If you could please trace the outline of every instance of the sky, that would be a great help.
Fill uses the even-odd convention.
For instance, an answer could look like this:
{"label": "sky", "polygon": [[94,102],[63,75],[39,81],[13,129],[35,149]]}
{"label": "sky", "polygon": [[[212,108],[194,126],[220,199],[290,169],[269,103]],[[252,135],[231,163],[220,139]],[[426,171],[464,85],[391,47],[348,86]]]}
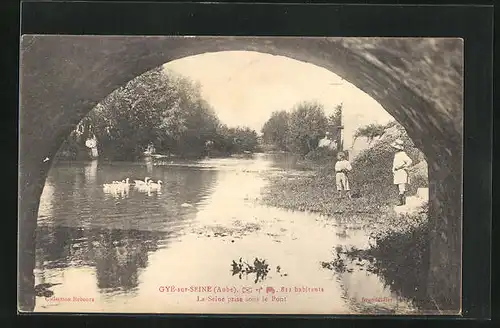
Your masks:
{"label": "sky", "polygon": [[298,103],[304,101],[316,101],[324,105],[326,115],[332,113],[338,104],[343,103],[344,146],[349,147],[356,128],[372,123],[384,124],[393,119],[382,106],[365,93],[330,71],[318,66],[286,57],[247,51],[228,51],[196,55],[169,62],[163,66],[166,71],[171,70],[200,83],[203,97],[211,104],[221,121],[230,126],[247,126],[259,132],[274,110],[290,110]]}

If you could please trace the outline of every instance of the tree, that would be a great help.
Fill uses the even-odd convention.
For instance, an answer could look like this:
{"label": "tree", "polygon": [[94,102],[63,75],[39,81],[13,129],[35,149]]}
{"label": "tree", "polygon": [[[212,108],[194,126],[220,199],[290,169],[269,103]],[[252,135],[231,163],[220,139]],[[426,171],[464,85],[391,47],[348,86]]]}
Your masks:
{"label": "tree", "polygon": [[360,137],[365,137],[370,144],[372,142],[374,138],[382,136],[388,128],[389,128],[396,125],[395,121],[392,122],[388,122],[390,123],[384,125],[380,124],[376,124],[374,123],[361,127],[357,129],[354,135],[354,140],[355,140]]}
{"label": "tree", "polygon": [[331,134],[335,133],[337,129],[336,128],[342,125],[342,114],[343,104],[340,104],[335,107],[334,113],[328,116],[328,125],[327,132],[328,130]]}
{"label": "tree", "polygon": [[285,111],[274,111],[264,125],[261,131],[263,135],[263,141],[268,144],[273,145],[280,150],[287,150],[287,147],[289,135],[289,114]]}
{"label": "tree", "polygon": [[[256,132],[247,128],[229,129],[221,124],[214,110],[202,97],[200,85],[195,83],[184,77],[158,67],[132,80],[103,99],[85,119],[82,125],[91,126],[98,140],[99,153],[112,160],[134,160],[142,156],[145,149],[152,144],[157,151],[189,157],[201,157],[207,152],[206,141],[213,141],[213,148],[217,148],[229,153],[241,150],[254,151],[258,139]],[[65,153],[75,153],[73,143],[68,142],[63,146],[68,149]]]}
{"label": "tree", "polygon": [[236,144],[239,151],[248,151],[253,152],[256,150],[258,143],[258,136],[256,131],[251,129],[247,127],[237,127],[234,131],[234,136],[235,140],[234,141]]}
{"label": "tree", "polygon": [[133,160],[141,156],[148,144],[152,143],[158,151],[194,155],[200,155],[204,150],[204,142],[215,135],[218,120],[212,108],[202,98],[200,88],[188,79],[163,70],[160,66],[134,79],[105,98],[89,116],[95,128],[101,151],[106,156],[116,160]]}
{"label": "tree", "polygon": [[290,115],[289,122],[289,147],[291,151],[299,154],[304,155],[313,150],[317,145],[318,140],[323,136],[328,124],[328,120],[324,112],[324,107],[320,104],[316,102],[302,102],[294,107]]}

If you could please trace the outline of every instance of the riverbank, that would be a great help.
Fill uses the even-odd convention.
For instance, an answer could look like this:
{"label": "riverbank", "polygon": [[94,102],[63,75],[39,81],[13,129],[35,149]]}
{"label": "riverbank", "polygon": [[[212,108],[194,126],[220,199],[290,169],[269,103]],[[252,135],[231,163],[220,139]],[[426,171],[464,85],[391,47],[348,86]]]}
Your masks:
{"label": "riverbank", "polygon": [[268,205],[295,210],[316,212],[326,216],[339,215],[351,216],[355,221],[358,217],[364,222],[372,220],[378,223],[382,221],[389,227],[394,227],[405,221],[394,212],[394,206],[398,204],[398,191],[393,183],[392,164],[395,150],[389,145],[397,139],[404,140],[405,150],[413,161],[413,167],[409,169],[410,182],[407,192],[407,196],[415,195],[418,188],[428,187],[427,164],[423,155],[415,146],[402,127],[395,125],[386,128],[383,134],[371,143],[369,147],[360,152],[356,157],[351,159],[352,170],[349,174],[349,182],[353,199],[342,197],[336,189],[335,172],[334,168],[336,160],[334,153],[328,153],[321,149],[311,152],[294,163],[295,168],[308,173],[303,175],[297,175],[287,171],[279,176],[270,176],[268,186],[264,193],[263,202]]}
{"label": "riverbank", "polygon": [[[346,270],[355,268],[376,274],[382,277],[385,285],[400,296],[410,299],[422,311],[436,311],[436,306],[428,301],[426,290],[429,254],[428,241],[428,213],[426,204],[412,212],[412,215],[395,213],[394,207],[397,203],[397,191],[392,184],[390,168],[384,172],[390,164],[388,161],[374,161],[378,154],[367,160],[369,156],[362,156],[353,162],[353,167],[356,171],[351,175],[353,198],[341,197],[336,189],[333,162],[301,160],[301,165],[306,168],[304,174],[290,171],[284,171],[277,174],[268,176],[268,185],[264,191],[262,200],[265,205],[299,211],[314,212],[330,218],[333,225],[338,217],[350,226],[358,226],[370,235],[370,247],[362,249],[339,247],[332,244],[333,258],[322,263],[323,267],[340,274]],[[413,179],[418,183],[420,179]]]}
{"label": "riverbank", "polygon": [[[269,182],[263,193],[262,201],[267,205],[293,210],[314,212],[326,216],[343,215],[366,223],[370,221],[395,228],[401,224],[406,225],[402,216],[394,212],[394,208],[398,203],[398,189],[393,185],[392,166],[392,160],[394,152],[390,145],[396,138],[401,138],[409,143],[406,148],[415,165],[409,169],[410,182],[406,196],[416,195],[418,188],[428,188],[427,165],[420,151],[414,147],[408,137],[399,129],[391,126],[380,139],[373,143],[371,147],[363,151],[351,161],[353,170],[349,175],[352,199],[348,198],[337,191],[335,177],[335,155],[321,151],[312,152],[304,157],[295,157],[291,154],[287,155],[293,163],[293,170],[286,170],[277,175],[271,175],[267,177]],[[419,209],[412,211],[416,216],[427,209]]]}

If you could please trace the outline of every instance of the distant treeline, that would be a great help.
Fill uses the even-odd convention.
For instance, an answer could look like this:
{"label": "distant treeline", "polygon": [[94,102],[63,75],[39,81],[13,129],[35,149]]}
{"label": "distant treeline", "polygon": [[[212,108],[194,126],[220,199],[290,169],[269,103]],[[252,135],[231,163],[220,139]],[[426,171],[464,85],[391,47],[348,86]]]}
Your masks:
{"label": "distant treeline", "polygon": [[315,102],[303,102],[296,105],[290,112],[284,110],[272,112],[270,119],[264,125],[262,129],[263,141],[267,146],[278,150],[291,152],[302,155],[305,155],[313,151],[317,148],[319,140],[324,137],[326,132],[329,132],[332,139],[340,143],[342,105],[337,106],[334,113],[329,116],[326,115],[322,104]]}
{"label": "distant treeline", "polygon": [[204,157],[208,151],[218,156],[250,151],[256,151],[259,143],[257,132],[245,127],[230,128],[220,122],[214,111],[202,97],[200,85],[194,83],[188,79],[166,71],[159,67],[136,78],[112,93],[96,106],[71,134],[61,148],[59,156],[73,159],[86,152],[84,140],[96,136],[100,156],[112,160],[135,160],[142,156],[144,151],[149,145],[153,145],[157,153],[169,154],[181,157]]}

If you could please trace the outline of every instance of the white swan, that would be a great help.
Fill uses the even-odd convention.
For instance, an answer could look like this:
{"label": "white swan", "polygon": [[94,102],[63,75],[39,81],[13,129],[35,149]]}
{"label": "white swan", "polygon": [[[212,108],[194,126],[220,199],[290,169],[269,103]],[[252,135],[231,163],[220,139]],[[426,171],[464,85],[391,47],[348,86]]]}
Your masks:
{"label": "white swan", "polygon": [[140,192],[147,192],[149,193],[152,189],[150,185],[150,180],[148,180],[148,183],[140,183],[135,185],[135,189]]}
{"label": "white swan", "polygon": [[144,181],[140,180],[134,180],[134,184],[137,186],[145,185],[147,184],[149,179],[150,179],[149,177],[145,177],[145,180]]}
{"label": "white swan", "polygon": [[112,183],[110,184],[104,184],[103,186],[104,190],[109,191],[118,191],[122,189],[126,189],[130,186],[129,182],[129,178],[124,179],[126,180],[118,181],[112,181]]}
{"label": "white swan", "polygon": [[104,184],[103,187],[104,191],[113,192],[119,191],[119,190],[123,189],[121,185],[122,184],[116,183],[112,183],[110,184]]}
{"label": "white swan", "polygon": [[103,184],[103,188],[106,190],[112,189],[112,188],[117,185],[114,184]]}
{"label": "white swan", "polygon": [[119,181],[117,185],[117,189],[122,190],[128,190],[130,187],[129,178],[124,179],[126,180]]}
{"label": "white swan", "polygon": [[148,185],[151,189],[156,190],[157,190],[161,189],[162,183],[162,182],[163,181],[159,180],[155,183],[151,181],[153,180],[149,180],[148,183]]}
{"label": "white swan", "polygon": [[143,186],[147,185],[148,182],[150,178],[149,177],[145,177],[143,182],[143,180],[134,180],[134,184],[137,188],[139,186]]}

